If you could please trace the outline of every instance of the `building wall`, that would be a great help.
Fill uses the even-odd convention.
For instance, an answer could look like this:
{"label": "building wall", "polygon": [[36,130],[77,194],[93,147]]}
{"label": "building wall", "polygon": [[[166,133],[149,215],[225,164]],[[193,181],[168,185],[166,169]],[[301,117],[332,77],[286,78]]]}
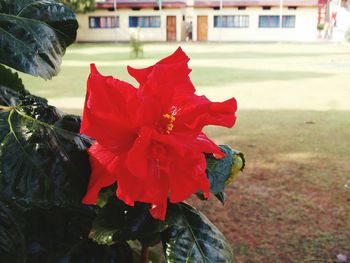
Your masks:
{"label": "building wall", "polygon": [[[236,8],[225,8],[221,11],[210,8],[195,8],[189,7],[185,9],[163,9],[159,11],[151,9],[142,9],[138,11],[134,11],[130,9],[121,9],[116,12],[105,10],[98,10],[92,13],[77,15],[79,26],[77,41],[84,42],[129,41],[132,34],[138,34],[140,41],[167,41],[166,16],[176,16],[176,41],[184,41],[185,31],[183,16],[186,16],[186,22],[192,21],[193,25],[193,40],[197,41],[197,16],[202,15],[208,16],[208,41],[316,41],[318,36],[317,25],[317,7],[299,7],[295,10],[283,9],[283,15],[296,15],[295,28],[259,28],[259,15],[280,15],[279,7],[273,7],[269,10],[263,10],[262,7],[248,7],[244,10],[239,10]],[[249,28],[214,28],[214,15],[249,15]],[[129,16],[152,16],[155,15],[161,15],[161,28],[129,28]],[[89,16],[113,16],[115,15],[119,16],[119,28],[104,29],[100,28],[96,29],[89,28]]]}
{"label": "building wall", "polygon": [[[197,16],[202,15],[208,15],[208,41],[314,41],[318,38],[317,23],[317,7],[299,7],[295,10],[288,10],[288,8],[284,8],[282,12],[283,15],[294,15],[296,16],[294,28],[259,28],[259,15],[279,15],[281,10],[277,7],[273,7],[269,10],[264,10],[260,7],[248,7],[244,10],[239,10],[236,8],[224,8],[223,11],[210,9],[195,9],[194,12],[193,31],[194,29],[194,40],[197,40]],[[214,15],[249,15],[249,24],[248,28],[214,28]]]}
{"label": "building wall", "polygon": [[[176,40],[181,41],[182,20],[183,10],[181,9],[164,9],[160,11],[151,9],[142,9],[138,11],[134,11],[130,9],[121,9],[116,12],[105,10],[97,10],[92,13],[82,14],[78,14],[77,17],[79,24],[79,28],[77,38],[77,42],[99,42],[122,41],[129,41],[132,35],[137,35],[141,41],[166,41],[167,35],[166,28],[167,16],[176,16]],[[161,27],[157,28],[129,28],[129,16],[161,16]],[[89,28],[89,16],[119,16],[119,28]]]}

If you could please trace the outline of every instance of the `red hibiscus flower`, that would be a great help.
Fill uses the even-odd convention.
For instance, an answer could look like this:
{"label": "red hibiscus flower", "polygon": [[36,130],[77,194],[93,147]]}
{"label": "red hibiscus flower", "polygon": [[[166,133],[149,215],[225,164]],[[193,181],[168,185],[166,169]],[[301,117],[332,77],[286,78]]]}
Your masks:
{"label": "red hibiscus flower", "polygon": [[208,124],[232,127],[235,121],[236,102],[234,98],[221,103],[209,101],[205,96],[195,96],[195,89],[189,77],[190,70],[187,65],[189,58],[179,47],[175,53],[161,60],[153,66],[143,69],[135,69],[128,66],[128,73],[137,80],[140,85],[138,89],[129,84],[109,76],[102,76],[92,63],[91,71],[87,84],[87,90],[81,132],[95,139],[94,144],[90,147],[89,152],[92,168],[92,172],[87,192],[83,200],[84,204],[95,204],[101,188],[118,183],[116,195],[127,204],[132,206],[137,201],[151,204],[150,214],[155,218],[164,220],[166,211],[168,197],[174,203],[182,201],[200,189],[208,197],[210,185],[206,175],[206,161],[203,153],[212,153],[219,156],[223,155],[216,144],[209,139],[202,131],[203,127]]}

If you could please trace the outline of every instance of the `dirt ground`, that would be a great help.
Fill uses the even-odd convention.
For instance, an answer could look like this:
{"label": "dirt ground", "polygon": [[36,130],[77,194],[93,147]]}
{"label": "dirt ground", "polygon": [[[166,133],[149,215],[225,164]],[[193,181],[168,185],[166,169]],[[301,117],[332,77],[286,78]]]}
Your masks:
{"label": "dirt ground", "polygon": [[[240,114],[241,119],[234,133],[229,133],[222,129],[209,128],[208,132],[220,143],[225,143],[244,151],[247,161],[246,170],[227,189],[228,199],[223,207],[213,196],[209,202],[201,202],[192,197],[191,201],[219,227],[232,244],[237,262],[337,262],[337,255],[350,256],[350,166],[348,159],[350,150],[338,147],[350,139],[350,121],[348,112],[321,112],[309,111],[297,112],[245,111]],[[335,134],[337,129],[342,131]]]}

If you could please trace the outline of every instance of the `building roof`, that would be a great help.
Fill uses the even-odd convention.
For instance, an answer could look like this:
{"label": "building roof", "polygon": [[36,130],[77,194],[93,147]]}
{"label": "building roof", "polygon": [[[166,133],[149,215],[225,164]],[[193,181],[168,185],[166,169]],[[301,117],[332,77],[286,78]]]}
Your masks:
{"label": "building roof", "polygon": [[[186,0],[120,0],[116,0],[117,8],[154,8],[159,7],[159,1],[160,1],[163,8],[179,8],[189,6]],[[281,0],[222,0],[222,6],[225,7],[252,6],[279,6]],[[283,0],[283,6],[317,6],[319,1],[328,1],[326,0]],[[199,7],[220,7],[220,0],[195,0],[191,2],[190,6]],[[114,0],[97,0],[97,9],[114,9]]]}
{"label": "building roof", "polygon": [[[222,3],[223,7],[228,7],[249,6],[280,6],[280,0],[222,0]],[[317,6],[318,4],[318,0],[283,0],[282,2],[283,6]],[[220,5],[220,1],[218,0],[213,1],[207,0],[194,0],[194,6],[197,7],[219,7]]]}
{"label": "building roof", "polygon": [[[159,7],[159,2],[156,0],[116,0],[118,10],[120,8],[154,8]],[[178,8],[185,7],[186,5],[186,1],[184,0],[161,0],[162,7],[169,8]],[[114,0],[107,0],[105,1],[96,1],[96,7],[99,9],[107,9],[111,8],[112,10],[114,7]]]}

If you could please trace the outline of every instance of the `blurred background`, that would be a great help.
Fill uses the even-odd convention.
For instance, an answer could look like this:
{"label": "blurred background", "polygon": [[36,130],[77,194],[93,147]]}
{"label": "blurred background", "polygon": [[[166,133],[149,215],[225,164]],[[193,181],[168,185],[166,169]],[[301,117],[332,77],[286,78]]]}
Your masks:
{"label": "blurred background", "polygon": [[231,242],[237,262],[349,262],[350,254],[350,55],[349,33],[350,19],[349,3],[345,1],[309,0],[254,1],[250,0],[190,1],[113,0],[109,1],[98,1],[78,15],[80,26],[77,43],[67,49],[60,74],[48,82],[22,74],[23,81],[32,93],[49,98],[50,103],[67,112],[81,114],[85,95],[85,85],[89,72],[89,63],[95,63],[100,72],[136,84],[126,71],[126,66],[145,67],[170,54],[180,45],[190,58],[191,78],[199,94],[204,94],[213,100],[220,101],[234,96],[238,102],[237,123],[233,129],[207,127],[206,132],[219,144],[226,144],[245,153],[247,164],[244,172],[227,189],[227,201],[223,207],[214,197],[205,203],[194,198],[190,200],[213,221]]}

